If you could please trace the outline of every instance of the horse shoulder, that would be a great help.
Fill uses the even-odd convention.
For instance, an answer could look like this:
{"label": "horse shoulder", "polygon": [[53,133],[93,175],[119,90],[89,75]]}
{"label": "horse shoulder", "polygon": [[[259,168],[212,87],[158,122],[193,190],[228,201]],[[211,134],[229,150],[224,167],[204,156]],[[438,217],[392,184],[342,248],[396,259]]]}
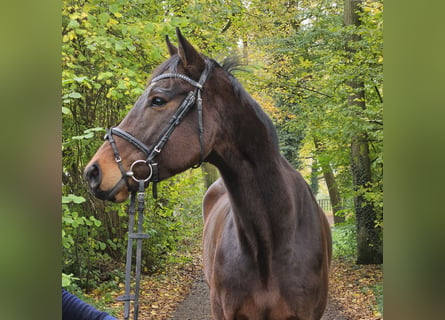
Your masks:
{"label": "horse shoulder", "polygon": [[208,189],[205,194],[203,200],[203,217],[205,223],[207,221],[209,216],[216,204],[227,192],[226,188],[221,178],[220,178],[214,182]]}
{"label": "horse shoulder", "polygon": [[221,249],[222,237],[227,221],[230,210],[230,204],[227,191],[222,180],[218,178],[208,189],[203,200],[203,216],[204,220],[203,241],[203,262],[205,278],[210,286],[212,286],[216,269],[215,261],[218,249]]}

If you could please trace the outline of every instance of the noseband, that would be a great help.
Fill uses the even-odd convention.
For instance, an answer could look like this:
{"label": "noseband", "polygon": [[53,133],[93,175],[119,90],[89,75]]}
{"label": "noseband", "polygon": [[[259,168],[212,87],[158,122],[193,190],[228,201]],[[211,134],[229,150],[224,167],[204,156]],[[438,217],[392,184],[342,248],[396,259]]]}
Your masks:
{"label": "noseband", "polygon": [[[175,129],[181,122],[190,109],[194,106],[196,101],[198,116],[198,124],[200,151],[200,159],[198,164],[194,168],[199,167],[204,159],[204,151],[202,109],[202,105],[201,90],[209,75],[212,68],[211,61],[206,58],[206,66],[200,77],[198,82],[182,74],[174,73],[168,73],[157,76],[151,80],[150,86],[160,80],[168,78],[174,78],[183,80],[194,86],[195,90],[189,92],[168,122],[166,127],[163,129],[156,142],[149,147],[132,135],[127,132],[115,127],[108,129],[104,139],[108,139],[113,150],[115,160],[118,165],[122,175],[120,181],[113,187],[111,192],[115,193],[120,189],[120,185],[124,182],[129,186],[127,179],[129,177],[140,184],[150,182],[154,182],[154,195],[156,195],[155,186],[159,180],[158,163],[154,161],[160,153]],[[145,160],[137,160],[133,162],[128,172],[124,169],[121,158],[114,139],[113,135],[119,136],[134,146],[145,154]],[[133,169],[137,164],[145,164],[149,169],[149,173],[147,177],[142,179],[135,177]]]}

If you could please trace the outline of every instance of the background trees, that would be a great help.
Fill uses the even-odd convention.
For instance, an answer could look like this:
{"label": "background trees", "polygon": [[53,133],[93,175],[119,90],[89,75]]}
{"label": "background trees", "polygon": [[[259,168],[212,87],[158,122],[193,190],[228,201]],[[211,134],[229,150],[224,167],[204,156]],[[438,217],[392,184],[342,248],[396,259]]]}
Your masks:
{"label": "background trees", "polygon": [[[65,273],[83,279],[81,285],[87,287],[102,279],[108,268],[122,259],[126,232],[125,206],[105,204],[91,197],[81,176],[86,163],[101,143],[105,127],[116,125],[128,111],[143,89],[150,72],[167,57],[163,36],[174,34],[174,28],[179,26],[185,35],[204,53],[219,60],[234,53],[242,57],[246,71],[237,72],[237,77],[274,120],[279,133],[282,152],[307,178],[322,193],[329,195],[337,223],[345,220],[352,226],[357,225],[358,263],[378,263],[382,262],[381,235],[383,216],[382,178],[383,170],[382,145],[383,62],[382,51],[382,2],[369,0],[355,1],[300,0],[290,1],[198,0],[194,1],[168,0],[155,2],[119,0],[112,1],[86,0],[82,1],[63,1],[62,15],[63,163],[63,268]],[[159,267],[172,251],[186,249],[192,230],[200,231],[200,200],[204,188],[201,171],[192,171],[162,184],[161,200],[151,202],[152,209],[147,224],[153,235],[146,249],[146,270]]]}

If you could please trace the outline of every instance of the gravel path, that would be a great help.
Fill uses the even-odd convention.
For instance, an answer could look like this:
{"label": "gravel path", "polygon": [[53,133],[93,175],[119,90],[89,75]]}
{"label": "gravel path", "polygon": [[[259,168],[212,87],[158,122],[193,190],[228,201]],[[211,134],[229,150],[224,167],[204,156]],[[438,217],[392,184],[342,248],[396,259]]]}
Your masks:
{"label": "gravel path", "polygon": [[180,303],[174,314],[173,318],[170,320],[207,320],[211,319],[211,315],[209,293],[209,289],[202,273],[201,276],[196,279],[192,286],[190,293],[186,297],[184,301]]}
{"label": "gravel path", "polygon": [[[210,304],[208,287],[202,274],[201,276],[197,278],[193,284],[190,292],[186,297],[184,301],[180,303],[174,314],[173,318],[170,320],[210,320],[211,318]],[[341,314],[340,309],[333,300],[329,300],[324,314],[321,320],[350,320]]]}

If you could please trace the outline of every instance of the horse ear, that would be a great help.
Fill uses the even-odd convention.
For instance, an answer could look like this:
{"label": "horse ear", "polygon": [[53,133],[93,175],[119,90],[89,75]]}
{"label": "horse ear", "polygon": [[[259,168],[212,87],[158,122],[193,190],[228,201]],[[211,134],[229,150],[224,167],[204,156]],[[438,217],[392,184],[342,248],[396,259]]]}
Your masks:
{"label": "horse ear", "polygon": [[170,56],[172,56],[178,53],[178,48],[171,43],[169,38],[167,34],[166,37],[166,42]]}
{"label": "horse ear", "polygon": [[178,53],[183,65],[187,69],[192,69],[196,68],[198,72],[202,72],[205,66],[205,61],[203,57],[184,37],[181,32],[179,28],[176,28],[177,37],[179,42],[178,45]]}

